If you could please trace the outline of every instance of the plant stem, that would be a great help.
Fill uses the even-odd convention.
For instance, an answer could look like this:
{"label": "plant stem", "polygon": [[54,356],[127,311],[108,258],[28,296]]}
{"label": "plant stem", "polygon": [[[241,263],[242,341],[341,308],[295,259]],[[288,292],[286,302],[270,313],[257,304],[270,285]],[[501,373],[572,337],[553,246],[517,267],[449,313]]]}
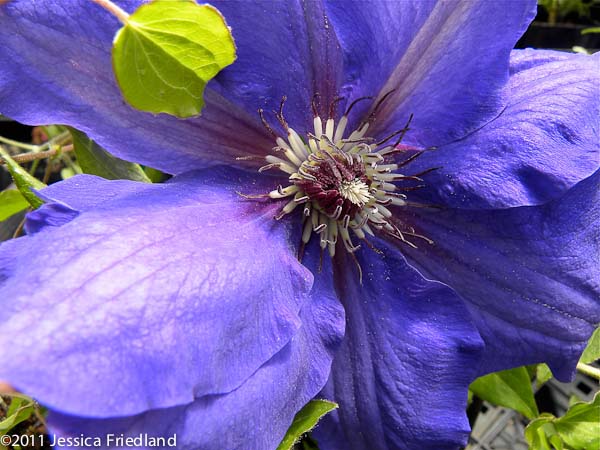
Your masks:
{"label": "plant stem", "polygon": [[17,141],[1,136],[0,137],[0,142],[16,147],[31,151],[38,151],[40,146],[32,144],[28,144]]}
{"label": "plant stem", "polygon": [[118,19],[121,23],[126,24],[129,18],[129,14],[122,9],[117,5],[113,3],[109,0],[91,0],[95,3],[102,7],[109,12]]}
{"label": "plant stem", "polygon": [[54,137],[45,143],[40,145],[30,144],[25,143],[0,136],[0,143],[4,143],[15,147],[34,152],[39,152],[46,149],[51,147],[53,145],[61,145],[70,140],[71,138],[70,133],[66,131]]}
{"label": "plant stem", "polygon": [[[45,151],[34,153],[28,153],[16,155],[11,158],[18,163],[25,163],[54,156],[59,152],[63,153],[70,152],[74,150],[74,146],[72,144],[62,147],[56,148]],[[0,165],[4,165],[5,161],[0,158]]]}
{"label": "plant stem", "polygon": [[47,185],[53,170],[53,162],[54,161],[51,160],[47,161],[46,166],[44,171],[44,175],[41,182]]}
{"label": "plant stem", "polygon": [[587,364],[582,363],[578,363],[576,367],[578,371],[587,375],[600,381],[600,369],[598,369],[594,367]]}
{"label": "plant stem", "polygon": [[[12,239],[15,239],[20,236],[24,228],[26,217],[23,217],[23,219],[21,221],[13,234]],[[29,212],[33,209],[30,207],[29,207],[27,208],[27,212]]]}
{"label": "plant stem", "polygon": [[559,1],[557,0],[553,0],[553,1],[548,12],[548,23],[551,25],[555,25],[557,22],[558,13],[559,7]]}

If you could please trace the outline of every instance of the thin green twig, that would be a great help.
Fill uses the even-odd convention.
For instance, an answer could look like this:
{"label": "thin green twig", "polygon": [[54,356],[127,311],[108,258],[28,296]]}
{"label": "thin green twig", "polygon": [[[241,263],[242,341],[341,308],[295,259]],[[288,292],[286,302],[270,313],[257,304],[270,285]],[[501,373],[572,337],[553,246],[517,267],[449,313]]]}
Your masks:
{"label": "thin green twig", "polygon": [[9,145],[31,151],[35,152],[39,150],[40,146],[39,145],[29,144],[17,141],[1,136],[0,137],[0,142]]}
{"label": "thin green twig", "polygon": [[578,363],[576,367],[578,371],[600,381],[600,369],[598,369],[590,365],[582,363]]}
{"label": "thin green twig", "polygon": [[109,0],[92,0],[92,1],[105,9],[118,19],[121,23],[126,24],[129,18],[129,14],[117,5]]}
{"label": "thin green twig", "polygon": [[0,137],[0,143],[2,143],[26,150],[36,153],[42,152],[53,147],[53,146],[66,144],[71,140],[71,136],[69,131],[65,131],[57,135],[43,144],[39,145],[23,143],[24,142],[17,141],[1,136]]}
{"label": "thin green twig", "polygon": [[[72,144],[61,147],[62,146],[56,146],[52,149],[34,153],[26,153],[12,156],[12,159],[16,162],[20,164],[38,160],[52,157],[60,153],[66,153],[75,150]],[[4,165],[5,161],[0,158],[0,165]]]}

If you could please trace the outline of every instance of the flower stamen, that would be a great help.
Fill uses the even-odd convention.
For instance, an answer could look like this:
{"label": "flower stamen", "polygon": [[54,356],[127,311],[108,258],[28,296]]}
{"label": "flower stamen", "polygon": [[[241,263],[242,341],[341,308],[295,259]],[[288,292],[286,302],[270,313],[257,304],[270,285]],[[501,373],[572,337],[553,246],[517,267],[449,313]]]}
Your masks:
{"label": "flower stamen", "polygon": [[[411,192],[425,185],[396,186],[400,182],[422,182],[422,176],[437,168],[428,169],[413,175],[398,173],[399,169],[408,165],[423,153],[400,143],[410,128],[412,113],[403,128],[377,141],[367,135],[371,119],[391,92],[388,92],[377,102],[367,120],[363,122],[353,131],[347,133],[348,115],[357,103],[372,97],[362,97],[353,101],[336,124],[334,117],[336,104],[343,99],[339,97],[330,103],[328,120],[323,121],[317,112],[317,96],[313,97],[311,104],[314,113],[313,132],[309,132],[304,139],[288,124],[282,112],[287,97],[282,98],[279,109],[274,115],[286,132],[287,140],[277,135],[274,149],[280,156],[269,155],[265,158],[267,163],[259,171],[278,169],[288,175],[289,186],[280,186],[266,195],[276,200],[292,197],[274,218],[278,220],[291,213],[299,205],[303,205],[302,211],[303,223],[299,259],[313,234],[318,235],[321,252],[327,250],[331,257],[335,256],[338,240],[359,265],[354,253],[362,246],[353,242],[353,235],[375,251],[380,253],[367,239],[367,235],[374,236],[374,229],[411,247],[417,246],[407,238],[413,238],[432,243],[430,239],[417,233],[397,219],[390,207],[403,208],[415,206],[426,207],[432,206],[407,201],[407,195],[396,191]],[[262,109],[258,111],[261,120],[269,132],[274,130],[267,124]],[[408,158],[397,162],[390,158],[406,154]],[[390,141],[395,138],[396,142],[390,145]]]}

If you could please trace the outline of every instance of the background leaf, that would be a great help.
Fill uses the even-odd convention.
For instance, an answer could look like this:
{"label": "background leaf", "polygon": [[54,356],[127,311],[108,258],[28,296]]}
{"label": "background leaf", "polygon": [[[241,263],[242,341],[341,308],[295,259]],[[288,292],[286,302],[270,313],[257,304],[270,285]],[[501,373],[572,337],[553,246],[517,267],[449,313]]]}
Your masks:
{"label": "background leaf", "polygon": [[474,394],[482,399],[494,404],[507,407],[516,410],[526,417],[531,419],[538,416],[539,414],[534,398],[529,374],[525,366],[513,369],[494,373],[479,378],[472,383],[470,387]]}
{"label": "background leaf", "polygon": [[12,189],[8,189],[0,192],[0,221],[4,221],[9,217],[27,208],[29,204],[22,194],[17,190]]}
{"label": "background leaf", "polygon": [[592,27],[581,30],[581,34],[583,35],[587,34],[600,33],[600,27]]}
{"label": "background leaf", "polygon": [[302,435],[308,432],[315,427],[319,420],[325,415],[339,406],[336,403],[325,400],[313,400],[303,407],[296,415],[281,444],[278,446],[277,450],[290,450],[294,445],[300,439]]}
{"label": "background leaf", "polygon": [[147,166],[143,168],[145,175],[146,175],[152,183],[159,183],[164,181],[167,179],[167,175],[164,173],[156,169]]}
{"label": "background leaf", "polygon": [[543,364],[538,364],[536,368],[536,374],[537,388],[539,388],[553,377],[551,370],[547,364],[541,363]]}
{"label": "background leaf", "polygon": [[199,5],[192,1],[156,1],[142,5],[130,17],[116,35],[113,46],[113,67],[120,87],[127,101],[137,109],[154,113],[167,113],[181,118],[199,115],[204,104],[203,93],[206,84],[223,68],[233,63],[235,59],[235,46],[230,31],[218,10],[208,5]]}
{"label": "background leaf", "polygon": [[7,412],[6,418],[0,422],[0,435],[10,432],[15,426],[31,417],[34,412],[35,404],[32,399],[22,396],[11,396],[11,402]]}
{"label": "background leaf", "polygon": [[588,364],[600,359],[600,328],[595,330],[590,340],[580,359],[581,363]]}
{"label": "background leaf", "polygon": [[37,197],[33,190],[43,189],[46,185],[31,175],[16,163],[4,149],[0,146],[0,155],[5,162],[18,190],[32,207],[37,208],[43,204],[43,201]]}
{"label": "background leaf", "polygon": [[[556,431],[552,423],[553,418],[555,417],[550,414],[544,413],[541,416],[529,423],[525,430],[525,437],[531,450],[552,450],[550,443],[549,438],[556,435]],[[553,446],[558,450],[562,450],[562,442],[559,438],[560,443]]]}
{"label": "background leaf", "polygon": [[125,161],[110,154],[92,140],[85,134],[75,129],[70,128],[77,161],[84,173],[95,175],[108,179],[125,179],[143,182],[150,182],[150,180],[140,166],[137,164]]}
{"label": "background leaf", "polygon": [[558,450],[565,448],[576,450],[600,449],[600,394],[597,393],[591,403],[579,402],[571,406],[564,416],[557,418],[549,414],[543,414],[528,425],[525,431],[525,436],[532,450],[546,450],[551,449],[550,444]]}
{"label": "background leaf", "polygon": [[557,432],[565,443],[572,448],[577,449],[596,449],[600,448],[600,394],[596,394],[592,402],[588,403],[583,402],[577,403],[571,406],[564,416],[553,421]]}

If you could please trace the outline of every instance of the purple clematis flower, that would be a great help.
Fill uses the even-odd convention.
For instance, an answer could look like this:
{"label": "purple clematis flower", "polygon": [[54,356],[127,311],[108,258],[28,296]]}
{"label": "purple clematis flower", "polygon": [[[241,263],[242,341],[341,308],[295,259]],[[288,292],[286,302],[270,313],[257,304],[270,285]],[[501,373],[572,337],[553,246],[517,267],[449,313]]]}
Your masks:
{"label": "purple clematis flower", "polygon": [[[547,361],[559,379],[569,380],[579,355],[600,318],[598,258],[599,187],[599,58],[548,51],[510,51],[533,17],[536,2],[443,1],[355,2],[314,1],[256,2],[213,1],[230,25],[238,48],[238,61],[209,84],[203,117],[184,121],[135,111],[123,102],[112,75],[109,47],[119,22],[89,1],[13,1],[0,7],[0,113],[29,124],[64,123],[82,130],[115,155],[176,175],[164,185],[108,180],[81,175],[42,190],[46,205],[27,216],[27,236],[0,245],[0,347],[4,350],[0,377],[50,408],[49,427],[61,436],[176,435],[178,449],[275,449],[299,408],[317,395],[339,402],[340,409],[322,421],[314,433],[322,449],[455,449],[465,443],[469,429],[464,412],[469,382],[481,374],[525,364]],[[119,2],[130,12],[139,2]],[[281,114],[278,107],[284,94],[288,99]],[[255,110],[263,108],[265,127]]]}

